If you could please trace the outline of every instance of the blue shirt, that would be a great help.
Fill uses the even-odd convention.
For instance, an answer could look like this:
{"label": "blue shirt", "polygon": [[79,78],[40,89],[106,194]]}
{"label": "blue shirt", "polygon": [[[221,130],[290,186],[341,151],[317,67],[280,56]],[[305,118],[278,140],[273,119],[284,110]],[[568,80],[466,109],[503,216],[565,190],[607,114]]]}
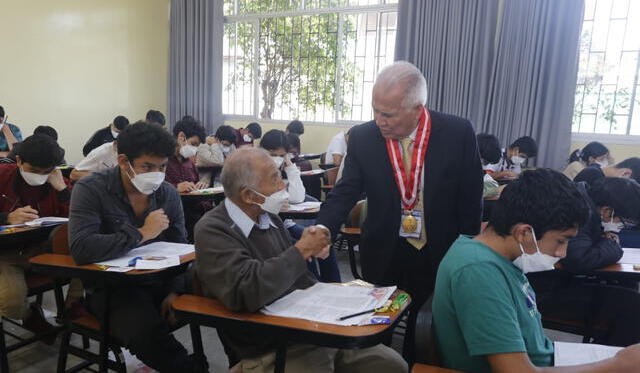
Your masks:
{"label": "blue shirt", "polygon": [[[19,127],[9,123],[5,123],[5,125],[9,126],[10,129],[17,141],[20,142],[22,141],[22,136]],[[3,132],[0,131],[0,151],[9,151],[9,147],[7,141],[7,140]]]}

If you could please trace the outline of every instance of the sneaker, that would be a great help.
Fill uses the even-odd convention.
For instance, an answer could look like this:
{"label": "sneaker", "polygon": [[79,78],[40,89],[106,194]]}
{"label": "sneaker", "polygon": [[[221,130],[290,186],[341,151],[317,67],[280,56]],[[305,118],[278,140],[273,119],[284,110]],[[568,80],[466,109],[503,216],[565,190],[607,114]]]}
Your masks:
{"label": "sneaker", "polygon": [[48,345],[52,345],[55,341],[57,332],[57,329],[45,319],[43,312],[40,306],[34,303],[32,303],[29,308],[31,312],[27,318],[23,320],[22,327],[37,335],[43,335],[41,339],[42,342]]}

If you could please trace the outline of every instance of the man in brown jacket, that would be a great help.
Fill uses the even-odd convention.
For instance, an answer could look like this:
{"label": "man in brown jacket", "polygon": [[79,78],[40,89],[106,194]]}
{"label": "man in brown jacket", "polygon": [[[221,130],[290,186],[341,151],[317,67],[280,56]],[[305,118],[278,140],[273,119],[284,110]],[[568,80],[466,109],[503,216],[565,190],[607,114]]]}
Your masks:
{"label": "man in brown jacket", "polygon": [[[239,149],[226,160],[221,177],[227,199],[204,216],[195,227],[196,268],[206,296],[215,297],[231,310],[241,312],[254,312],[294,290],[307,288],[315,283],[315,279],[307,269],[306,261],[312,257],[327,257],[330,239],[326,230],[315,227],[306,228],[299,242],[292,246],[288,233],[277,214],[287,200],[285,186],[275,164],[264,150],[255,148]],[[396,352],[382,345],[360,350],[343,350],[300,344],[288,347],[286,372],[327,373],[331,372],[398,373],[407,371],[407,365]],[[243,373],[273,372],[275,357],[275,340],[269,336],[253,332],[248,328],[244,333],[221,333],[221,338],[234,355],[240,359]]]}

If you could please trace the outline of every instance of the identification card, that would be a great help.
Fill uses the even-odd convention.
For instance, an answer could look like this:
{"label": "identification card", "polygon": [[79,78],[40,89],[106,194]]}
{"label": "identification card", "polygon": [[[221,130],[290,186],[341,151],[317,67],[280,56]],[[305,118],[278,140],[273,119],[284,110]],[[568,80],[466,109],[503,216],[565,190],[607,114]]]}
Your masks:
{"label": "identification card", "polygon": [[401,216],[400,233],[399,231],[400,237],[410,238],[414,238],[419,239],[421,234],[422,226],[423,228],[422,219],[423,219],[422,212],[414,210],[409,213],[403,213]]}

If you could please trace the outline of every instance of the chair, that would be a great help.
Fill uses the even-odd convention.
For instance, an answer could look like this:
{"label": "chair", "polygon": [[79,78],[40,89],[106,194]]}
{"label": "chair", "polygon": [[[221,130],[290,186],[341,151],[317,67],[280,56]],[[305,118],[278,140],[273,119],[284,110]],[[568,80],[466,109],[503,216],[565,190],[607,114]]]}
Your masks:
{"label": "chair", "polygon": [[[0,373],[9,373],[8,360],[8,353],[16,350],[41,340],[53,334],[58,332],[61,328],[55,328],[48,332],[27,337],[20,336],[4,329],[4,323],[5,321],[22,329],[22,325],[14,320],[0,316]],[[51,277],[27,271],[25,274],[25,278],[27,286],[27,297],[35,296],[37,305],[41,307],[44,293],[53,290],[54,292],[57,314],[57,319],[61,319],[63,314],[64,306],[64,301],[62,287],[67,281],[51,278]],[[6,344],[5,334],[10,336],[18,341],[8,346]]]}
{"label": "chair", "polygon": [[366,216],[366,200],[362,200],[357,203],[351,211],[346,225],[341,230],[337,239],[338,243],[338,247],[342,247],[343,242],[347,242],[347,248],[349,257],[349,261],[352,274],[355,279],[362,279],[358,269],[358,265],[355,253],[355,246],[359,244],[361,233],[361,226],[365,216]]}
{"label": "chair", "polygon": [[331,191],[336,181],[339,168],[334,166],[334,167],[326,169],[326,171],[323,176],[323,184],[321,187],[322,193],[323,191],[325,195],[325,199],[330,191]]}

